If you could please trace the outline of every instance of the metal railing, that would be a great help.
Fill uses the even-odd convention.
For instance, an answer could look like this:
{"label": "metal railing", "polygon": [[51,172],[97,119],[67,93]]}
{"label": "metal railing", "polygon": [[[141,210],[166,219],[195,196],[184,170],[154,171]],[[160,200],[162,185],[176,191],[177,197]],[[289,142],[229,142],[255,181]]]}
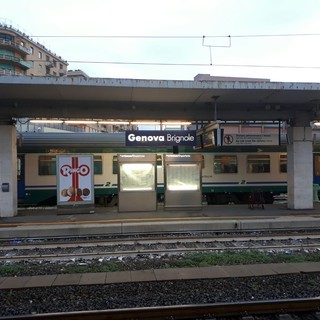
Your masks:
{"label": "metal railing", "polygon": [[11,61],[16,64],[17,64],[21,67],[28,69],[32,68],[32,63],[16,57],[11,55],[0,54],[0,60]]}
{"label": "metal railing", "polygon": [[23,75],[23,74],[16,72],[12,70],[4,69],[0,69],[0,75],[13,75],[18,76]]}

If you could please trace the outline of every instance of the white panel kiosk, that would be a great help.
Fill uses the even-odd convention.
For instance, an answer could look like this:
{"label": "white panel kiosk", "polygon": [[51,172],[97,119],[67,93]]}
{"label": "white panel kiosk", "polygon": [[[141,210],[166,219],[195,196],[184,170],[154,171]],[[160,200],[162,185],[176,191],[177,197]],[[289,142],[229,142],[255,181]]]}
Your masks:
{"label": "white panel kiosk", "polygon": [[164,160],[165,164],[165,209],[179,209],[181,208],[202,209],[202,185],[201,181],[202,159],[202,154],[171,154],[165,156]]}
{"label": "white panel kiosk", "polygon": [[118,154],[118,164],[119,168],[118,173],[118,212],[141,211],[157,211],[157,192],[156,188],[157,184],[156,177],[156,154]]}

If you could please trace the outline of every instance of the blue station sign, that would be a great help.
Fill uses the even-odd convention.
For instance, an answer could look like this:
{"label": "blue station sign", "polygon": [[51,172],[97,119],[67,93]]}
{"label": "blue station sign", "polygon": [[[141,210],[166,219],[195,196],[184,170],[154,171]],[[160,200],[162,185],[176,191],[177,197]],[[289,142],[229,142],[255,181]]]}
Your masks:
{"label": "blue station sign", "polygon": [[126,146],[196,146],[196,132],[195,130],[163,131],[146,130],[144,131],[126,131]]}

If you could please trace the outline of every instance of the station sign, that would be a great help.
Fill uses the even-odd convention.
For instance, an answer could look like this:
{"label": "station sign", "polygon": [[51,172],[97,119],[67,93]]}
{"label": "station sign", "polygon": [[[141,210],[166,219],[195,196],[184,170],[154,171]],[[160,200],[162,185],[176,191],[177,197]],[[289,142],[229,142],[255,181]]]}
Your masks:
{"label": "station sign", "polygon": [[93,155],[57,155],[57,204],[60,205],[73,205],[77,204],[81,205],[94,203],[94,183],[93,179],[94,175],[93,164]]}
{"label": "station sign", "polygon": [[202,128],[196,131],[197,134],[196,145],[195,149],[197,150],[207,148],[218,146],[219,146],[223,145],[221,141],[224,130],[225,129],[217,128],[216,129],[216,125],[211,125]]}
{"label": "station sign", "polygon": [[126,131],[126,135],[125,139],[126,143],[126,146],[192,146],[190,147],[196,146],[196,130],[178,130],[174,131],[174,130],[163,131],[147,130],[137,131],[129,130],[131,131]]}
{"label": "station sign", "polygon": [[279,135],[277,134],[224,134],[223,137],[222,142],[224,146],[264,146],[279,145]]}

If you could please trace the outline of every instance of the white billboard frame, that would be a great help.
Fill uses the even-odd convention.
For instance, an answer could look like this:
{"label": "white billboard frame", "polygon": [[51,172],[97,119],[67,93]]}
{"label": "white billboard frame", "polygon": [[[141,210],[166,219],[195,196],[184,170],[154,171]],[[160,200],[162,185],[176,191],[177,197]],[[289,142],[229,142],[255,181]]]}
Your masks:
{"label": "white billboard frame", "polygon": [[76,206],[81,207],[83,206],[94,205],[94,159],[93,155],[73,154],[56,155],[57,189],[57,206],[64,207]]}

